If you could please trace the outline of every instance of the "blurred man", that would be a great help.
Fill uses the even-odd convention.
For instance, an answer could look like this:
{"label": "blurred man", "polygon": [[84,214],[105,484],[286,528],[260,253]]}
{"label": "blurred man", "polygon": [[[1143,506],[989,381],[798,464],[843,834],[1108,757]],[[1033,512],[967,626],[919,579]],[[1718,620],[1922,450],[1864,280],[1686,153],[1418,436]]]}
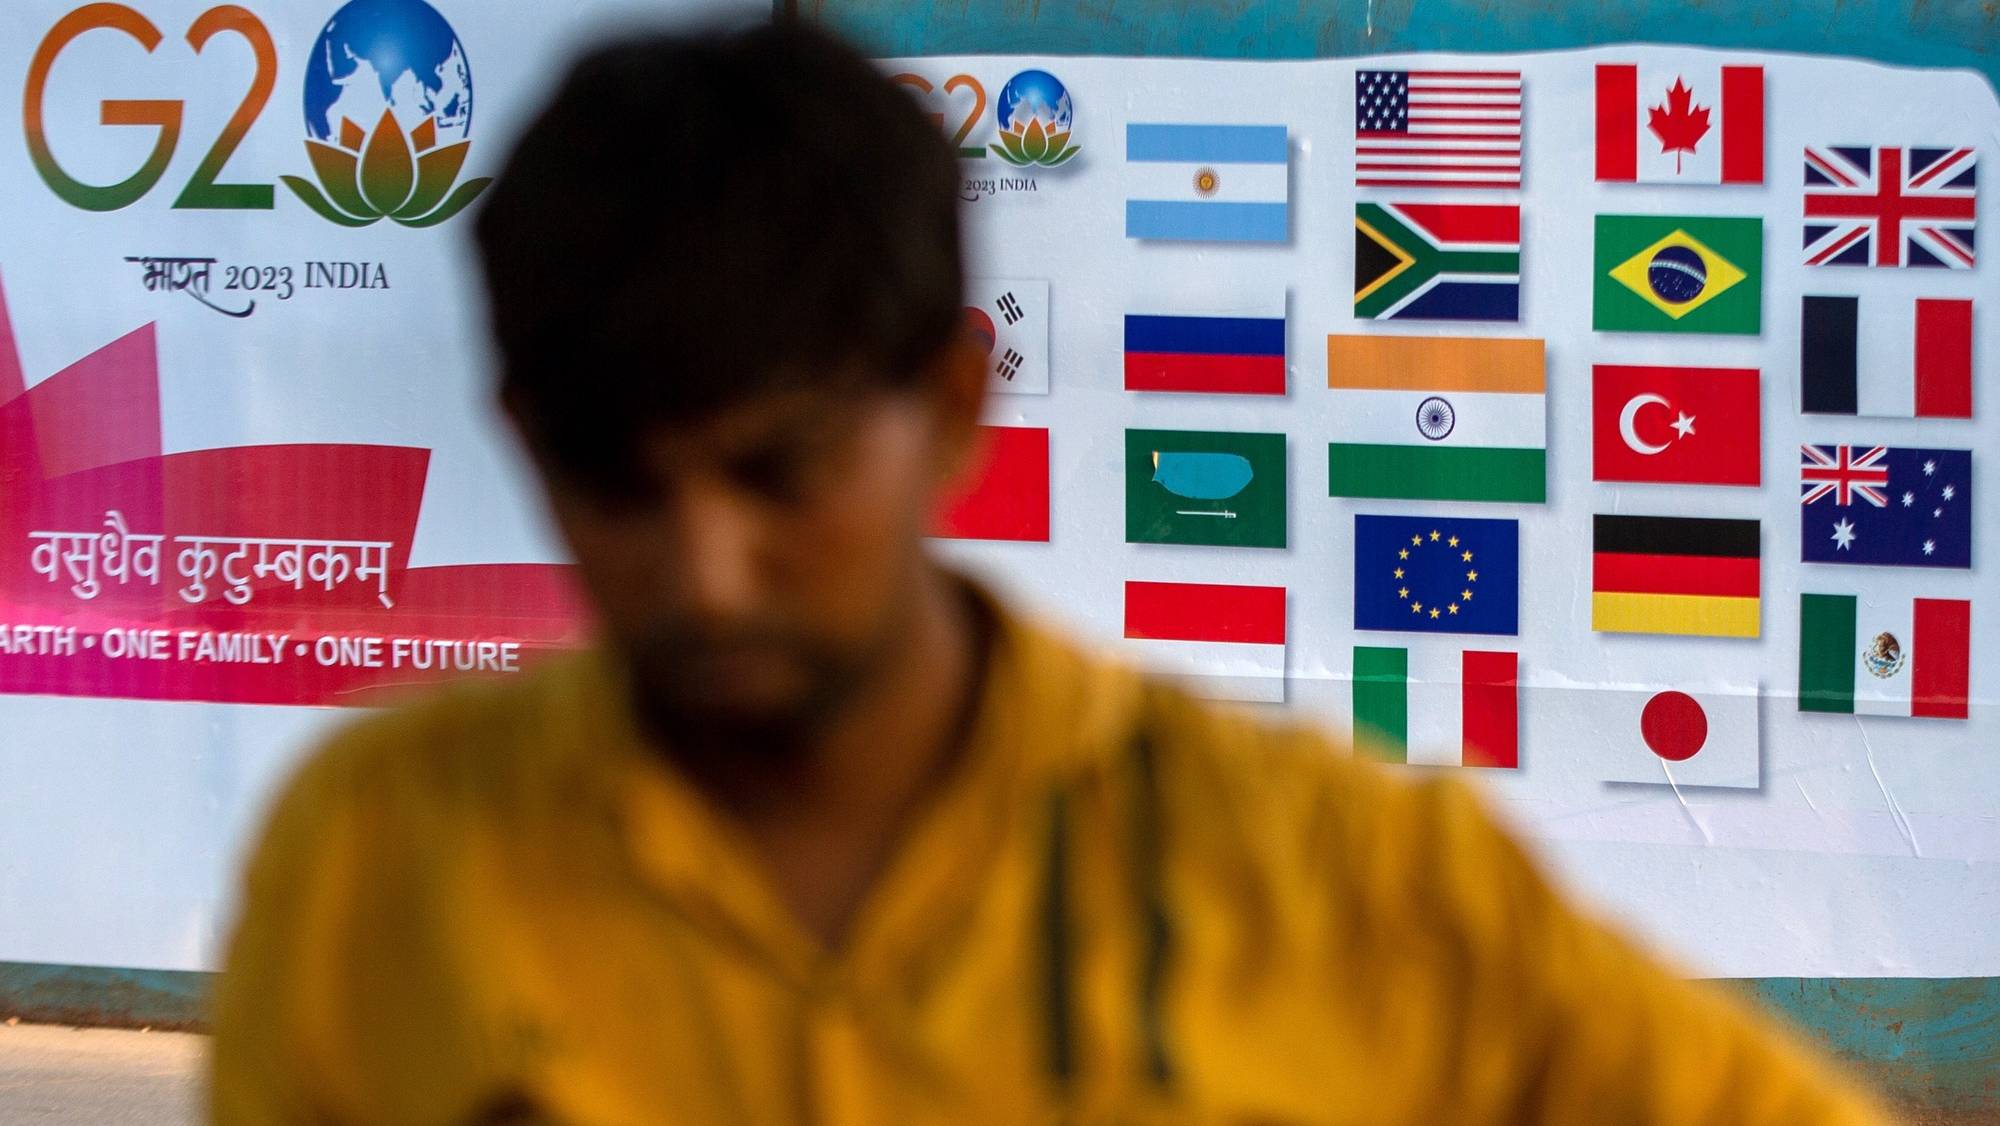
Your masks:
{"label": "blurred man", "polygon": [[314,756],[279,802],[249,872],[246,904],[217,1001],[214,1108],[222,1123],[833,1122],[1821,1123],[1872,1120],[1843,1084],[1730,1000],[1674,978],[1562,902],[1458,783],[1387,777],[1314,732],[1216,710],[1088,655],[932,561],[921,537],[974,439],[986,374],[963,323],[954,154],[911,100],[852,52],[810,29],[783,26],[736,35],[627,41],[584,58],[518,145],[477,224],[504,368],[500,386],[604,625],[598,649],[363,722]]}

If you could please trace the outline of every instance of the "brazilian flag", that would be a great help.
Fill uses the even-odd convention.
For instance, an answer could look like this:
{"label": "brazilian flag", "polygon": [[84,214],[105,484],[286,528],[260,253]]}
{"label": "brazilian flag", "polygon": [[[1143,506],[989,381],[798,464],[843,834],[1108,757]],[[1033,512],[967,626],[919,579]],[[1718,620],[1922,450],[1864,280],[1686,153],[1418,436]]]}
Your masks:
{"label": "brazilian flag", "polygon": [[1600,215],[1596,217],[1593,327],[1599,331],[1666,332],[1757,335],[1761,332],[1762,219],[1756,218],[1677,216]]}

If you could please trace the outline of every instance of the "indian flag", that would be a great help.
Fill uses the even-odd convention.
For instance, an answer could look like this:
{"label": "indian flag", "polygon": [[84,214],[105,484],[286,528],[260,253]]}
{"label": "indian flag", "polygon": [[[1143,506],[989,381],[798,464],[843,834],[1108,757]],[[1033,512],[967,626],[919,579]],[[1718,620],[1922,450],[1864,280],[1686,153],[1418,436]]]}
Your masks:
{"label": "indian flag", "polygon": [[1149,669],[1178,681],[1195,694],[1217,699],[1282,703],[1285,697],[1286,594],[1284,587],[1130,581],[1125,584],[1124,637],[1136,660]]}
{"label": "indian flag", "polygon": [[1544,344],[1540,339],[1333,335],[1328,338],[1328,382],[1333,394],[1334,439],[1329,449],[1329,490],[1335,496],[1405,499],[1544,503],[1546,446]]}
{"label": "indian flag", "polygon": [[1969,600],[1920,598],[1865,601],[1852,595],[1802,593],[1799,669],[1799,707],[1800,711],[1964,719],[1968,717],[1970,630]]}
{"label": "indian flag", "polygon": [[1421,765],[1515,768],[1519,767],[1518,658],[1515,652],[1472,650],[1462,651],[1356,646],[1353,651],[1353,741],[1358,754],[1393,762]]}

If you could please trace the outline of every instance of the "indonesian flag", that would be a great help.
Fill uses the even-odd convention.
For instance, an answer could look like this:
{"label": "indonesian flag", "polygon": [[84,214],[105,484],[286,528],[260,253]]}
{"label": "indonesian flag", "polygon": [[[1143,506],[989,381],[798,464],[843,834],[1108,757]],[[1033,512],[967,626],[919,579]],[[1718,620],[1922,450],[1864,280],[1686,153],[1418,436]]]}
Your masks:
{"label": "indonesian flag", "polygon": [[1124,632],[1127,648],[1144,667],[1176,680],[1196,695],[1217,699],[1282,703],[1285,697],[1286,592],[1284,587],[1129,581],[1125,585]]}
{"label": "indonesian flag", "polygon": [[1764,177],[1764,82],[1762,66],[1712,65],[1689,59],[1692,65],[1644,64],[1599,64],[1596,69],[1596,180],[1610,182],[1713,184],[1762,184]]}

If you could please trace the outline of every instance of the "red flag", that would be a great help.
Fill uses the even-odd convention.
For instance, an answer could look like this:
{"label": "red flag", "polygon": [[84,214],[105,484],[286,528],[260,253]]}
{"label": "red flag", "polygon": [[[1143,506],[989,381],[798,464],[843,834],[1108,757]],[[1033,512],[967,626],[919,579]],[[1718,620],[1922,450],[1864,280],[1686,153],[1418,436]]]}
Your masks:
{"label": "red flag", "polygon": [[1756,486],[1760,483],[1760,377],[1756,369],[1738,369],[1597,365],[1593,370],[1593,420],[1594,480]]}
{"label": "red flag", "polygon": [[1049,431],[1045,428],[981,426],[981,445],[955,490],[940,507],[933,524],[931,535],[947,538],[1036,541],[1047,542],[1050,537],[1050,492]]}
{"label": "red flag", "polygon": [[1642,64],[1599,63],[1596,68],[1596,178],[1603,182],[1755,184],[1764,182],[1764,68],[1756,65],[1718,65],[1689,58]]}

